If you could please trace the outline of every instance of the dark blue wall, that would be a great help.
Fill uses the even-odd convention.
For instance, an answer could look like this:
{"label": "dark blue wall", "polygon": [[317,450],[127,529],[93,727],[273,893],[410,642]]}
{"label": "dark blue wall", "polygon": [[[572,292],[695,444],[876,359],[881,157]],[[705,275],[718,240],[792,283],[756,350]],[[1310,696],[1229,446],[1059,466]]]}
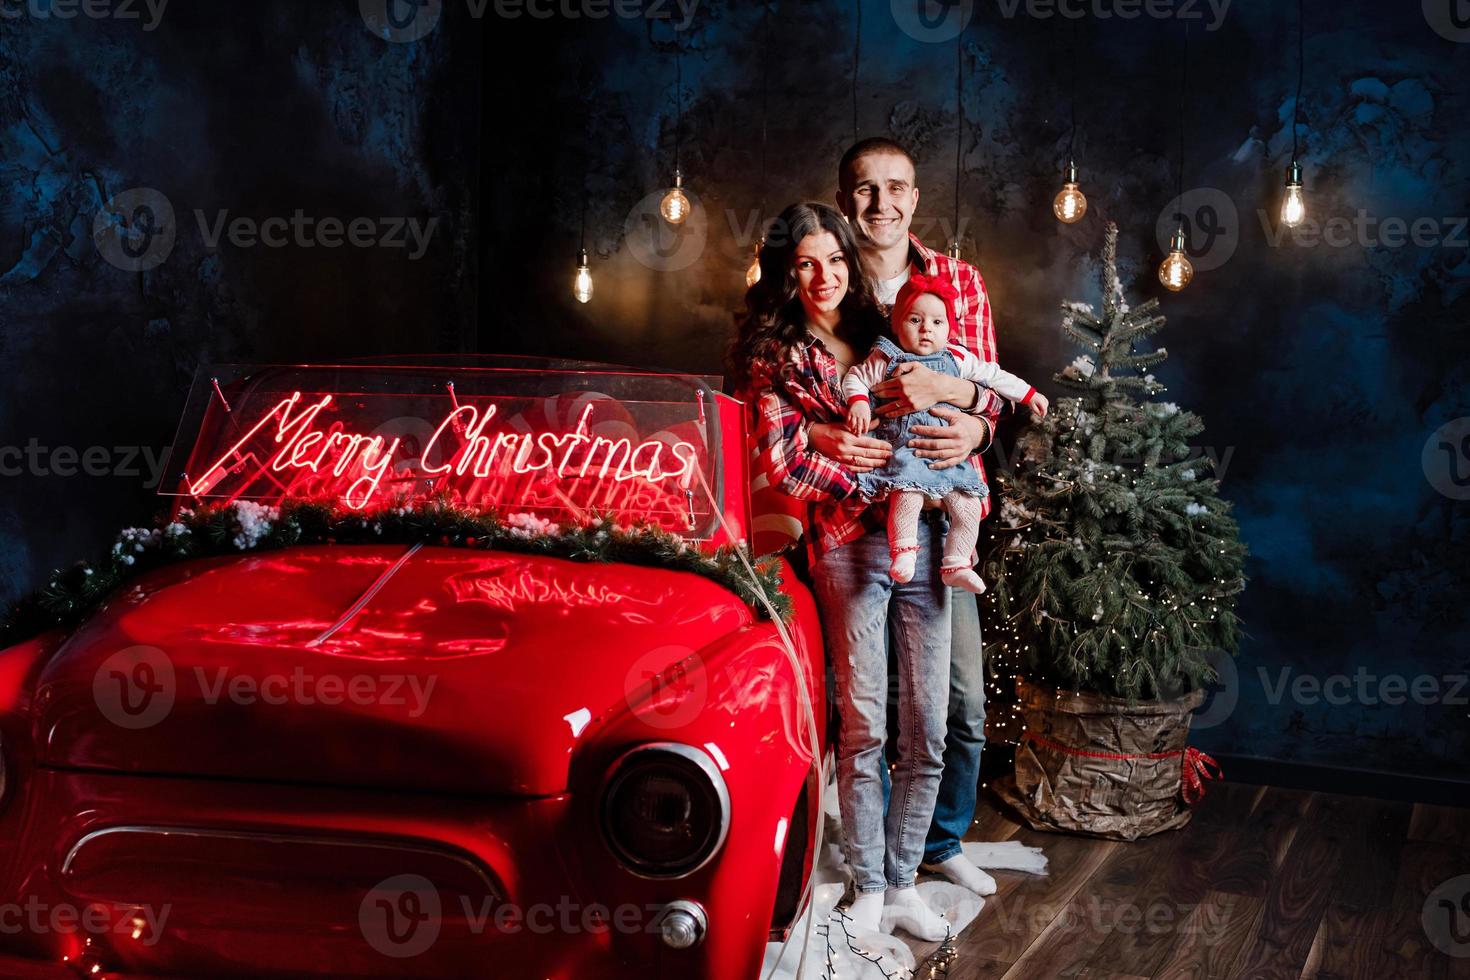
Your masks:
{"label": "dark blue wall", "polygon": [[[170,3],[154,23],[141,2],[109,8],[140,19],[36,16],[31,4],[5,4],[23,16],[0,18],[0,445],[25,451],[0,457],[0,595],[8,599],[35,586],[50,569],[96,551],[121,525],[146,517],[155,503],[150,484],[176,426],[195,367],[208,362],[326,359],[399,351],[460,351],[473,343],[474,292],[473,189],[478,178],[479,29],[441,30],[415,44],[390,44],[370,32],[355,3],[277,1]],[[371,218],[379,229],[362,240],[391,238],[388,218],[437,222],[423,251],[387,246],[244,246],[207,240],[219,220],[293,218],[299,208],[307,218]],[[108,261],[123,253],[93,241],[96,218],[114,196],[136,189],[122,217],[131,221],[136,203],[151,204],[160,230],[173,209],[172,248],[160,234],[152,268],[135,272]]]}
{"label": "dark blue wall", "polygon": [[[89,446],[167,443],[191,368],[201,360],[319,358],[424,349],[553,354],[717,372],[740,299],[753,219],[798,198],[831,199],[836,158],[852,138],[853,3],[774,3],[765,46],[760,5],[702,2],[679,39],[685,50],[681,162],[701,210],[676,237],[645,217],[674,164],[674,28],[668,19],[471,18],[469,3],[447,1],[433,30],[417,41],[393,44],[367,32],[357,3],[171,6],[154,32],[113,23],[1,22],[0,312],[6,381],[0,399],[0,443]],[[1205,748],[1315,763],[1467,778],[1467,634],[1467,510],[1449,463],[1470,473],[1470,451],[1435,430],[1470,415],[1467,324],[1467,47],[1435,31],[1435,5],[1309,2],[1302,131],[1310,216],[1364,221],[1342,243],[1273,241],[1296,85],[1294,4],[1237,1],[1223,10],[1192,4],[1184,182],[1200,272],[1186,292],[1165,296],[1168,396],[1202,414],[1253,555],[1242,609],[1249,633],[1227,701],[1196,740]],[[1043,381],[1074,356],[1057,329],[1059,302],[1096,299],[1089,262],[1106,219],[1118,222],[1132,295],[1158,295],[1159,227],[1174,211],[1181,19],[1090,15],[1073,27],[1024,2],[979,4],[963,35],[965,82],[960,216],[967,250],[992,290],[1004,364]],[[856,128],[905,140],[919,157],[920,223],[936,247],[951,233],[955,163],[954,44],[901,29],[887,0],[863,2]],[[14,594],[147,510],[141,480],[29,475],[0,483],[1,591]],[[226,207],[248,212],[438,216],[429,251],[415,262],[393,249],[206,249],[190,212]],[[101,260],[89,232],[104,199],[137,185],[162,189],[180,215],[179,244],[158,269],[128,275]],[[1067,88],[1078,69],[1079,153],[1090,216],[1068,228],[1049,216],[1067,136]],[[586,307],[570,298],[583,197],[597,293]],[[1430,704],[1395,704],[1394,677],[1436,679]],[[1434,242],[1395,244],[1384,219],[1432,221]],[[770,99],[765,177],[761,157],[763,64]],[[1309,686],[1345,676],[1330,702]]]}
{"label": "dark blue wall", "polygon": [[[1134,297],[1162,295],[1171,358],[1160,372],[1173,398],[1206,418],[1200,451],[1216,454],[1253,555],[1242,610],[1249,634],[1229,686],[1205,716],[1196,742],[1210,750],[1356,768],[1466,778],[1470,739],[1467,625],[1469,504],[1459,498],[1436,429],[1470,414],[1467,229],[1467,46],[1438,34],[1419,4],[1309,3],[1301,132],[1310,217],[1333,226],[1281,242],[1276,236],[1296,83],[1295,4],[1238,3],[1190,22],[1184,181],[1199,274],[1182,295],[1164,293],[1154,276],[1175,209],[1182,20],[1090,16],[1076,24],[1059,17],[1004,16],[1009,5],[980,4],[962,38],[965,74],[960,223],[994,300],[1003,363],[1024,376],[1043,380],[1074,356],[1057,327],[1063,299],[1097,300],[1090,263],[1106,219],[1120,224],[1126,273]],[[706,217],[699,258],[676,272],[689,230],[661,242],[645,231],[638,200],[667,182],[675,145],[673,32],[636,21],[525,32],[563,81],[527,95],[502,137],[517,175],[484,191],[496,225],[483,228],[492,252],[527,255],[532,274],[519,262],[488,262],[483,346],[530,352],[581,350],[593,357],[716,371],[749,258],[749,215],[800,198],[831,199],[836,159],[852,139],[853,4],[780,3],[771,8],[772,44],[762,62],[760,6],[704,6],[685,38],[682,164]],[[951,232],[955,175],[954,44],[920,42],[899,27],[888,3],[863,3],[856,114],[860,134],[897,136],[918,154],[921,197],[918,219],[937,248]],[[1067,140],[1071,65],[1078,69],[1079,158],[1091,212],[1079,225],[1063,227],[1049,213]],[[584,179],[590,196],[589,236],[599,291],[588,308],[571,303],[567,285]],[[760,180],[762,63],[769,90],[767,179]],[[1470,476],[1470,445],[1449,439],[1459,467]],[[1420,243],[1398,242],[1421,218]]]}

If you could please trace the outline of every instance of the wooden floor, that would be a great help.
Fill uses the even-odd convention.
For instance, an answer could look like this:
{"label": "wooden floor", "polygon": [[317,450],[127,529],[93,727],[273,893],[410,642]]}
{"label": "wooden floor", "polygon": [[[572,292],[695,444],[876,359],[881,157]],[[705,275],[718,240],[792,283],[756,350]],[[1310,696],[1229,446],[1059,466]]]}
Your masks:
{"label": "wooden floor", "polygon": [[[1422,921],[1427,898],[1443,881],[1470,873],[1470,810],[1286,790],[1235,783],[1213,783],[1187,828],[1129,844],[1023,830],[983,797],[970,840],[1018,840],[1044,849],[1052,872],[1045,878],[998,871],[999,890],[960,939],[948,980],[1086,978],[1274,978],[1470,978],[1470,957],[1453,958],[1432,946]],[[1457,923],[1464,953],[1470,953],[1469,905]],[[935,947],[915,944],[920,961]]]}

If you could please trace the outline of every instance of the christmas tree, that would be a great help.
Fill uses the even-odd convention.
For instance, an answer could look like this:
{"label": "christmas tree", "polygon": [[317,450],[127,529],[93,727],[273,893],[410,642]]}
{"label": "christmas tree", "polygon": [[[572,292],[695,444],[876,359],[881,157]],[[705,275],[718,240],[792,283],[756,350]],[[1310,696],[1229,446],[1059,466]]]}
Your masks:
{"label": "christmas tree", "polygon": [[1165,325],[1154,298],[1130,310],[1116,268],[1117,227],[1108,224],[1101,266],[1102,312],[1085,303],[1063,303],[1062,329],[1087,350],[1054,379],[1076,395],[1058,399],[1053,412],[1025,431],[1018,468],[1003,483],[1001,512],[988,567],[999,610],[1023,645],[1026,675],[1038,684],[1135,700],[1177,697],[1212,680],[1211,650],[1235,654],[1241,634],[1234,603],[1244,584],[1242,569],[1246,551],[1214,474],[1215,463],[1191,448],[1189,441],[1204,430],[1198,416],[1155,398],[1166,389],[1148,372],[1167,357],[1166,349],[1140,350],[1138,344]]}

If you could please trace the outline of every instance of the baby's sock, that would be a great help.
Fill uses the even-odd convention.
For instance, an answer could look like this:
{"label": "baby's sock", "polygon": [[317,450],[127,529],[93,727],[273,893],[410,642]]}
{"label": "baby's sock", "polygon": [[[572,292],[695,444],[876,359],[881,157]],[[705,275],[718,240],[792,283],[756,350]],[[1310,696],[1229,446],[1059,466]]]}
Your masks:
{"label": "baby's sock", "polygon": [[943,940],[949,931],[948,923],[927,905],[914,886],[900,889],[891,889],[887,892],[886,903],[895,928],[902,928],[918,939],[931,942]]}
{"label": "baby's sock", "polygon": [[891,557],[890,576],[896,582],[901,584],[910,582],[915,572],[916,564],[916,556],[919,549],[915,539],[893,542],[890,549]]}
{"label": "baby's sock", "polygon": [[950,565],[947,560],[941,567],[941,577],[944,584],[950,587],[959,587],[976,594],[984,593],[986,585],[973,568],[967,565]]}
{"label": "baby's sock", "polygon": [[870,932],[879,932],[884,904],[884,892],[869,892],[867,893],[858,893],[848,909],[848,915],[852,918],[854,928]]}

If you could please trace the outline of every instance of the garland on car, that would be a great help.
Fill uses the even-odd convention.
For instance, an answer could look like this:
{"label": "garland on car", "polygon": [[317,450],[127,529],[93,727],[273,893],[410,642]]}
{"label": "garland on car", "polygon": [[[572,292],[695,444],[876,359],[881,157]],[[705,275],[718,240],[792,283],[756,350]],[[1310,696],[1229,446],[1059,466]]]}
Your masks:
{"label": "garland on car", "polygon": [[[779,561],[751,559],[744,547],[724,546],[706,551],[646,521],[622,522],[607,514],[594,515],[581,524],[558,524],[523,512],[501,516],[496,510],[473,508],[437,499],[361,512],[333,503],[291,500],[275,508],[246,500],[182,510],[175,520],[159,522],[154,528],[124,528],[102,563],[83,562],[55,574],[46,587],[18,602],[0,623],[0,648],[55,628],[73,626],[85,620],[119,586],[136,575],[173,562],[304,545],[341,544],[422,544],[524,553],[591,563],[621,563],[688,572],[707,578],[737,594],[761,618],[768,618],[762,593],[785,620],[791,612],[791,598],[780,590]],[[754,582],[745,567],[748,561],[755,572]]]}

